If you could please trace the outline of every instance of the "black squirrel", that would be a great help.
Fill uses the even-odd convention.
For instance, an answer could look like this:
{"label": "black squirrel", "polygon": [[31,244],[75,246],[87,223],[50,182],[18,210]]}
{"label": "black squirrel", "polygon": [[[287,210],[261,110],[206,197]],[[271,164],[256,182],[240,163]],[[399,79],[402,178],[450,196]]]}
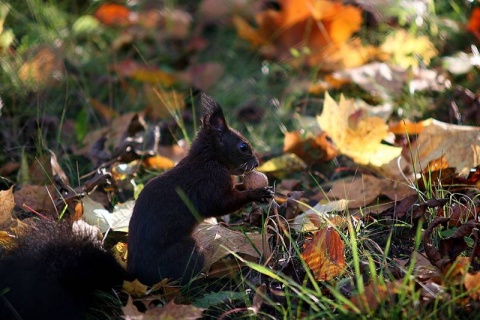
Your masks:
{"label": "black squirrel", "polygon": [[248,141],[238,132],[228,127],[220,105],[207,96],[202,94],[202,125],[187,156],[172,169],[150,181],[139,195],[129,227],[127,272],[122,268],[112,254],[103,249],[101,243],[93,239],[90,232],[74,231],[71,224],[46,221],[37,223],[32,232],[19,236],[13,249],[0,251],[0,319],[102,319],[119,318],[121,314],[120,303],[112,288],[121,288],[124,280],[133,280],[134,275],[145,284],[153,284],[164,278],[178,279],[185,283],[202,270],[204,259],[203,254],[191,234],[201,220],[206,217],[219,216],[232,212],[253,201],[265,201],[274,195],[269,188],[242,190],[234,188],[231,175],[239,175],[258,167],[258,161]]}
{"label": "black squirrel", "polygon": [[192,235],[195,228],[204,218],[221,216],[232,212],[253,201],[263,202],[273,197],[273,192],[268,188],[262,188],[243,190],[234,186],[231,175],[241,175],[256,168],[259,163],[248,140],[238,132],[227,125],[221,106],[208,95],[201,93],[202,125],[195,138],[187,155],[173,168],[148,182],[138,196],[129,225],[127,270],[145,284],[152,285],[164,278],[179,280],[184,285],[193,277],[201,272],[204,264],[204,255]]}
{"label": "black squirrel", "polygon": [[112,254],[103,249],[100,241],[92,238],[92,233],[80,228],[74,232],[71,223],[63,222],[44,221],[35,224],[33,230],[15,239],[14,247],[8,250],[4,249],[0,255],[0,319],[105,319],[120,318],[121,312],[119,300],[112,288],[121,289],[124,279],[131,279]]}

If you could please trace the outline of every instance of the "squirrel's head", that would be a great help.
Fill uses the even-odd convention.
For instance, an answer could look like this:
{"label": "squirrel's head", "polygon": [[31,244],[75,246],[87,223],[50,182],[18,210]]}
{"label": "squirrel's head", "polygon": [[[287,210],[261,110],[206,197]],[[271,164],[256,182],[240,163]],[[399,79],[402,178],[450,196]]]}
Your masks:
{"label": "squirrel's head", "polygon": [[236,175],[240,175],[252,170],[259,165],[258,159],[255,155],[252,147],[247,139],[241,134],[235,130],[228,127],[221,106],[206,94],[202,93],[201,100],[202,110],[203,110],[201,135],[210,137],[208,139],[217,160],[227,167],[231,174]]}

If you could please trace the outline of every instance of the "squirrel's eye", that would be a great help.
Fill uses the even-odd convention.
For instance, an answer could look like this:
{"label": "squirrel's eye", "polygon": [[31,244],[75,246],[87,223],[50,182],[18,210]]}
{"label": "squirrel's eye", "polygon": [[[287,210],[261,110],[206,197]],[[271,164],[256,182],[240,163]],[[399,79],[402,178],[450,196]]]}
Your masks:
{"label": "squirrel's eye", "polygon": [[238,148],[240,152],[244,153],[248,151],[249,149],[249,148],[248,144],[244,142],[240,142],[238,145]]}

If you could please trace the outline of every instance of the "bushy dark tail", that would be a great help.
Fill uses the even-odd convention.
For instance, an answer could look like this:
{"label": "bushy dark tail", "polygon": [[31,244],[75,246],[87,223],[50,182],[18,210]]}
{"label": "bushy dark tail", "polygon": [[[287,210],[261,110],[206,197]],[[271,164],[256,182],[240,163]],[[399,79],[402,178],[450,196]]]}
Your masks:
{"label": "bushy dark tail", "polygon": [[98,240],[94,240],[91,233],[84,230],[73,231],[70,223],[39,222],[32,231],[20,236],[14,248],[3,252],[0,256],[0,319],[86,319],[91,318],[106,319],[119,317],[120,309],[120,303],[114,293],[113,288],[120,288],[127,274],[111,254],[104,250]]}

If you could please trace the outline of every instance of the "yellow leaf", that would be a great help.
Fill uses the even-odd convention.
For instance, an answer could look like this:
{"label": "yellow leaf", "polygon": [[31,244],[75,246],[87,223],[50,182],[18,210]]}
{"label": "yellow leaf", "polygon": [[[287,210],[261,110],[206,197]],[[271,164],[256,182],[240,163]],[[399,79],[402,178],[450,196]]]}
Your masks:
{"label": "yellow leaf", "polygon": [[405,30],[399,30],[389,35],[381,47],[384,52],[391,55],[390,61],[397,65],[407,68],[412,67],[418,67],[419,63],[421,62],[428,65],[431,59],[437,55],[436,49],[427,36],[423,36],[417,37],[409,33]]}
{"label": "yellow leaf", "polygon": [[382,144],[381,141],[388,136],[388,127],[384,120],[378,117],[368,117],[364,111],[355,106],[353,99],[345,99],[342,94],[339,105],[326,92],[323,111],[321,115],[316,117],[320,126],[331,138],[341,153],[352,158],[357,163],[363,165],[370,165],[374,167],[379,167],[389,162],[400,155],[402,149]]}
{"label": "yellow leaf", "polygon": [[284,173],[297,171],[305,169],[307,167],[304,161],[296,155],[292,153],[289,153],[272,159],[267,161],[259,167],[257,169],[258,171],[266,173],[276,174],[280,174]]}

